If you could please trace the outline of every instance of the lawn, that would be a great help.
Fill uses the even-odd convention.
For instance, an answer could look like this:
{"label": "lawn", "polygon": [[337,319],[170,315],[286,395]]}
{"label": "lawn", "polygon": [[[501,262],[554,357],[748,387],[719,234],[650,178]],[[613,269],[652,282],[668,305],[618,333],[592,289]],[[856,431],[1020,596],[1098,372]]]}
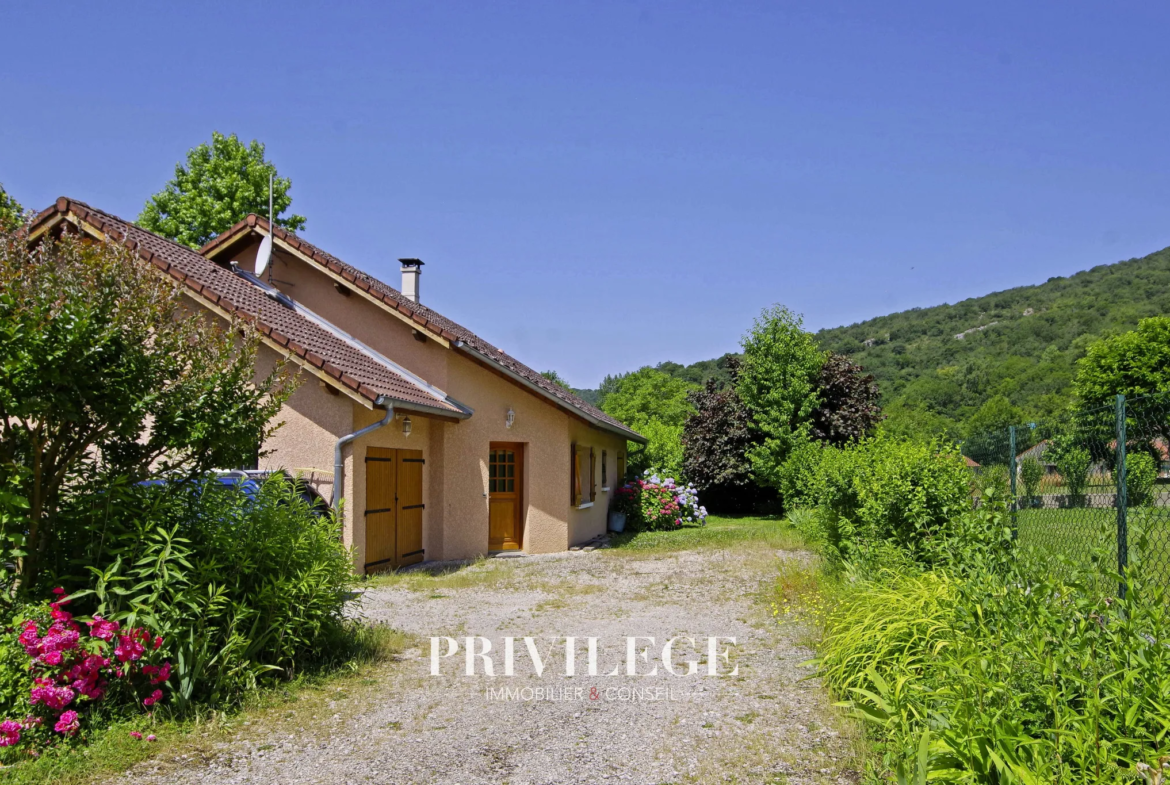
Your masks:
{"label": "lawn", "polygon": [[746,543],[755,543],[785,550],[799,550],[807,547],[803,539],[785,518],[774,516],[761,517],[749,516],[710,516],[705,526],[686,524],[674,530],[615,534],[611,536],[611,550],[618,553],[640,553],[713,548],[724,548]]}
{"label": "lawn", "polygon": [[[1114,508],[1068,508],[1064,509],[1028,509],[1017,512],[1019,542],[1023,545],[1036,547],[1049,554],[1064,557],[1079,565],[1090,566],[1095,555],[1099,561],[1103,572],[1117,569],[1117,514]],[[1150,571],[1164,582],[1170,583],[1170,510],[1162,507],[1129,508],[1127,518],[1129,562],[1136,563],[1142,561]]]}

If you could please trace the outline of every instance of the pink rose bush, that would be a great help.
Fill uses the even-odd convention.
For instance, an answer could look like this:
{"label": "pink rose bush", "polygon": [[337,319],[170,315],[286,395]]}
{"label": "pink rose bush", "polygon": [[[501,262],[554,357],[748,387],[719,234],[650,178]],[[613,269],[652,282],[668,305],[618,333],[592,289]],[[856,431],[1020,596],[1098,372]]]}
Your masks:
{"label": "pink rose bush", "polygon": [[124,628],[118,623],[96,615],[82,627],[64,607],[69,604],[63,589],[57,588],[47,619],[28,618],[19,627],[18,641],[30,659],[29,669],[34,681],[28,697],[29,713],[23,720],[6,719],[0,723],[0,747],[14,747],[24,740],[32,744],[52,743],[55,739],[75,736],[81,727],[82,715],[87,708],[114,693],[130,696],[145,708],[151,708],[164,698],[164,692],[159,687],[167,682],[171,674],[171,663],[151,663],[164,640],[141,627]]}
{"label": "pink rose bush", "polygon": [[704,525],[707,517],[707,510],[699,504],[697,493],[693,485],[683,485],[670,478],[663,479],[648,470],[644,477],[627,483],[617,490],[615,503],[617,509],[626,513],[629,524],[633,529],[648,530],[667,530],[676,529],[688,523]]}

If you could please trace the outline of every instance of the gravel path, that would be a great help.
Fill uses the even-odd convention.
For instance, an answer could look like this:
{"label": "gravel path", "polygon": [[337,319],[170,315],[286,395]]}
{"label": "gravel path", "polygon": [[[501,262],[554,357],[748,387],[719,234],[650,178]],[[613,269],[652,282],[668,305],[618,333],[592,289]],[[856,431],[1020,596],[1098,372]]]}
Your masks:
{"label": "gravel path", "polygon": [[[846,769],[850,748],[817,681],[807,680],[810,651],[799,644],[801,628],[771,621],[766,594],[780,560],[805,558],[803,554],[756,550],[686,552],[636,556],[605,550],[488,561],[441,576],[401,576],[366,592],[362,614],[418,636],[419,645],[354,687],[284,719],[271,713],[200,755],[144,763],[127,774],[124,782],[309,783],[433,783],[474,785],[617,782],[656,785],[691,782],[782,783],[855,782],[855,775]],[[430,636],[484,636],[492,640],[496,677],[464,675],[464,651],[440,662],[441,676],[430,677]],[[703,665],[695,676],[663,674],[661,643],[674,636],[696,636]],[[521,640],[517,640],[514,677],[503,676],[502,638],[537,635],[546,670],[539,678]],[[704,639],[711,634],[737,638],[721,671],[738,666],[738,675],[707,675]],[[625,635],[653,636],[657,643],[633,677],[625,675]],[[575,677],[565,678],[564,636],[580,636]],[[600,638],[598,676],[588,676],[584,638]],[[689,644],[679,642],[674,662],[690,660]],[[502,699],[487,691],[506,687],[519,691]],[[552,691],[557,700],[537,700],[537,687]],[[561,638],[560,648],[549,653],[549,635]]]}

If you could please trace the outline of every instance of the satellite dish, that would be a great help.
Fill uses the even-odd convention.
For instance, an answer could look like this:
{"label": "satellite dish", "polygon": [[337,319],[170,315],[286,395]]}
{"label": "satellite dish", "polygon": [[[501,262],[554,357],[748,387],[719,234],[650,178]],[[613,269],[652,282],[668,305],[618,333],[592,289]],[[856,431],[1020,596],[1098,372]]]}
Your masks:
{"label": "satellite dish", "polygon": [[262,277],[271,259],[273,244],[271,230],[268,235],[264,236],[257,254],[255,271],[256,277]]}
{"label": "satellite dish", "polygon": [[260,249],[256,253],[256,278],[262,277],[268,268],[268,264],[273,258],[273,226],[276,222],[276,217],[273,213],[273,173],[268,172],[268,232],[260,242]]}

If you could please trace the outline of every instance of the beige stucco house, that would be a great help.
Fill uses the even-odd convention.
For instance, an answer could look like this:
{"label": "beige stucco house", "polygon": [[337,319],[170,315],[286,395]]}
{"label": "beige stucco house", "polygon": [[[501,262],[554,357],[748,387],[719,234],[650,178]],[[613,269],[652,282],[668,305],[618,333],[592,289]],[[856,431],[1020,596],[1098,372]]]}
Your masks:
{"label": "beige stucco house", "polygon": [[604,533],[611,492],[624,476],[626,442],[646,443],[643,437],[464,328],[423,305],[418,297],[422,262],[402,259],[403,288],[396,290],[278,227],[272,234],[271,261],[258,277],[254,266],[262,243],[270,234],[267,220],[252,215],[197,253],[80,202],[63,197],[37,217],[29,230],[33,238],[68,225],[85,234],[124,243],[147,263],[183,282],[192,307],[223,319],[242,318],[255,323],[263,338],[258,374],[283,357],[295,363],[303,380],[281,412],[282,425],[266,445],[260,468],[284,468],[312,477],[327,498],[333,497],[343,511],[345,542],[353,547],[358,572],[507,551],[556,552]]}

